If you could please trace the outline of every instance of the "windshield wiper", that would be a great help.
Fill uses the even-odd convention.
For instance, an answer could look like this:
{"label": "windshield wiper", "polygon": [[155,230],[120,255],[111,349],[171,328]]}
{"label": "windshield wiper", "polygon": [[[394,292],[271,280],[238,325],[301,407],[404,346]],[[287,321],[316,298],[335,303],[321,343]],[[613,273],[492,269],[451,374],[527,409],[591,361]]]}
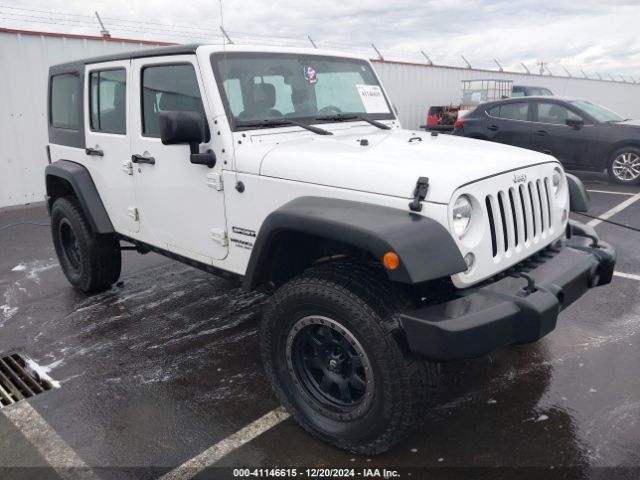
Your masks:
{"label": "windshield wiper", "polygon": [[364,121],[378,128],[385,130],[392,128],[385,124],[375,120],[369,119],[361,115],[354,113],[339,113],[337,114],[327,115],[316,117],[315,120],[322,121],[334,121],[338,122],[342,121],[359,120]]}
{"label": "windshield wiper", "polygon": [[236,122],[236,126],[241,127],[274,128],[280,126],[292,125],[301,127],[319,135],[333,135],[333,133],[324,129],[310,125],[297,121],[286,119],[266,119],[262,120],[253,120]]}

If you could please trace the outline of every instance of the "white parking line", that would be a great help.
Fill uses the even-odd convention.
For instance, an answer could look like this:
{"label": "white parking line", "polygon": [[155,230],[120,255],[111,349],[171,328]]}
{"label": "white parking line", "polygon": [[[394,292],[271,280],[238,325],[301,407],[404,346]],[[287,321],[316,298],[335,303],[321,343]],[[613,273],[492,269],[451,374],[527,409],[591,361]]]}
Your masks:
{"label": "white parking line", "polygon": [[618,195],[633,196],[634,194],[635,193],[623,192],[609,191],[597,190],[593,189],[595,190],[588,189],[587,191],[591,193],[598,193],[607,194]]}
{"label": "white parking line", "polygon": [[594,227],[600,224],[604,220],[608,219],[631,205],[640,199],[640,193],[636,194],[599,216],[601,218],[591,220],[587,225]]}
{"label": "white parking line", "polygon": [[186,478],[190,478],[198,474],[208,467],[214,464],[226,455],[244,445],[288,418],[289,414],[285,411],[283,406],[275,409],[229,436],[161,477],[160,480],[178,480]]}
{"label": "white parking line", "polygon": [[100,479],[95,473],[71,448],[53,429],[28,402],[23,401],[4,408],[2,412],[38,451],[57,473],[59,477],[65,480]]}
{"label": "white parking line", "polygon": [[622,272],[614,271],[614,276],[640,281],[640,275],[626,273]]}

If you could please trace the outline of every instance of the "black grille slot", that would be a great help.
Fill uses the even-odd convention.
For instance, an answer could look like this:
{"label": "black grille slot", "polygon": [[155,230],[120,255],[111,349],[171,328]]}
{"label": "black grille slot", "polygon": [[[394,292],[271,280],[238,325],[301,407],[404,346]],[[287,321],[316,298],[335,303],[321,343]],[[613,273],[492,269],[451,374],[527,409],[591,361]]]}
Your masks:
{"label": "black grille slot", "polygon": [[507,225],[507,221],[503,199],[503,195],[501,191],[498,196],[498,202],[499,206],[502,225],[503,230],[504,248],[506,252],[509,248],[508,235]]}
{"label": "black grille slot", "polygon": [[528,190],[529,196],[531,203],[531,212],[533,228],[532,236],[535,237],[537,233],[536,217],[535,212],[536,204],[534,200],[534,197],[532,189],[532,184],[530,181],[528,184]]}
{"label": "black grille slot", "polygon": [[496,231],[496,227],[494,223],[493,210],[491,204],[490,196],[486,196],[486,207],[487,207],[489,223],[492,243],[492,249],[493,257],[496,257],[497,253]]}
{"label": "black grille slot", "polygon": [[17,354],[13,354],[5,357],[0,357],[0,408],[17,402],[21,400],[27,399],[51,389],[53,385],[47,380],[43,379],[35,372],[29,368],[24,358]]}
{"label": "black grille slot", "polygon": [[513,220],[514,232],[515,234],[514,239],[515,246],[519,246],[518,224],[516,211],[516,207],[514,197],[513,188],[509,188],[509,196]]}
{"label": "black grille slot", "polygon": [[547,211],[548,215],[549,227],[550,228],[552,223],[551,212],[551,202],[552,200],[549,194],[548,181],[549,180],[545,178],[543,181],[544,187],[546,193],[547,203]]}

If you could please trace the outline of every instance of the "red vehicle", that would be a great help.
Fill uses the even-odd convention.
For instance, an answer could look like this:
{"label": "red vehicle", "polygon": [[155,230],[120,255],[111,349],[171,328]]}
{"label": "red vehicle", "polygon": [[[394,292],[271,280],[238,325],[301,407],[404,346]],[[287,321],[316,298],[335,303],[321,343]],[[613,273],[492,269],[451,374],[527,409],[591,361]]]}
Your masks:
{"label": "red vehicle", "polygon": [[451,105],[447,106],[430,106],[427,113],[427,120],[426,124],[420,128],[426,128],[427,130],[446,131],[452,131],[456,120],[459,108]]}

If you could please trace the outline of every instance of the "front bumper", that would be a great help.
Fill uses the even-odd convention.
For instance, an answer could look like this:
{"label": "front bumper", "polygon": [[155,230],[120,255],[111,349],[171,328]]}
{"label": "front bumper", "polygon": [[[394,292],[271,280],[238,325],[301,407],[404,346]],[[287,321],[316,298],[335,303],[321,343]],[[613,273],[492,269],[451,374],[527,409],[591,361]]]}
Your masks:
{"label": "front bumper", "polygon": [[459,298],[436,305],[426,307],[405,313],[400,317],[410,347],[416,355],[439,361],[477,357],[501,347],[516,343],[528,343],[539,339],[554,329],[559,312],[580,297],[590,288],[610,283],[616,260],[615,250],[608,244],[599,240],[593,228],[570,220],[567,237],[559,246],[547,248],[511,270],[502,279],[464,290]]}

